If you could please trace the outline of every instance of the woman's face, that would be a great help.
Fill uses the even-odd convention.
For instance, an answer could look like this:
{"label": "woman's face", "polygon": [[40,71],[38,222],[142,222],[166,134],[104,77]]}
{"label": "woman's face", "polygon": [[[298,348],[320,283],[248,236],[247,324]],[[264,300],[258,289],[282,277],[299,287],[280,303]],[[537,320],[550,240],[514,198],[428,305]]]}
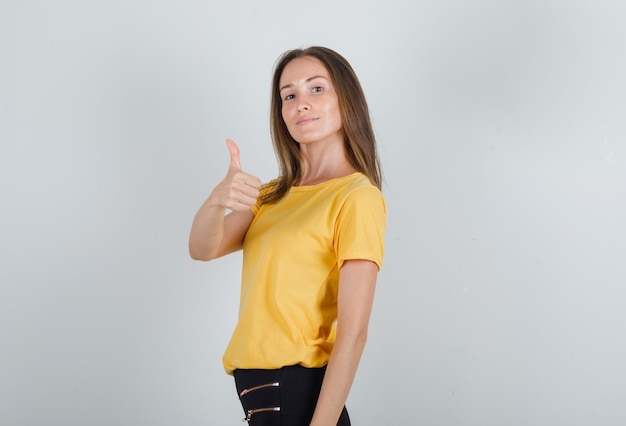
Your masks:
{"label": "woman's face", "polygon": [[323,64],[317,58],[307,56],[292,60],[285,67],[279,81],[280,95],[282,102],[282,117],[291,136],[301,144],[310,144],[318,142],[336,142],[343,143],[342,122],[337,95],[332,84],[331,77]]}

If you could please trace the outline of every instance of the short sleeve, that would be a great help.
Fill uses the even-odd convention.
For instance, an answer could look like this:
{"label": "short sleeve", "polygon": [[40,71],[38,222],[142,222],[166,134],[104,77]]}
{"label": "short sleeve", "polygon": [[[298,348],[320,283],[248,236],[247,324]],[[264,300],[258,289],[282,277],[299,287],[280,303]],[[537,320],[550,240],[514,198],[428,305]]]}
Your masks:
{"label": "short sleeve", "polygon": [[362,186],[351,191],[346,197],[339,212],[336,223],[334,247],[338,262],[339,269],[346,260],[362,259],[374,262],[381,269],[384,255],[384,238],[386,227],[386,205],[382,193],[375,186]]}

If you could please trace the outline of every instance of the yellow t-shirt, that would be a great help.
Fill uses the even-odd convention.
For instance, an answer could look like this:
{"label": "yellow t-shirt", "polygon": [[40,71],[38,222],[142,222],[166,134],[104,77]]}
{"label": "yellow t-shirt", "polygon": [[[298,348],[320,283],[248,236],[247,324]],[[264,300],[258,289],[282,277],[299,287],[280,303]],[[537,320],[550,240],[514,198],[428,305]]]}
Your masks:
{"label": "yellow t-shirt", "polygon": [[256,205],[251,208],[255,216],[244,239],[241,296],[238,322],[223,358],[224,368],[229,375],[237,368],[274,369],[297,364],[307,367],[322,367],[327,363],[334,341],[334,326],[337,316],[337,299],[339,270],[346,259],[365,259],[375,262],[380,269],[382,264],[386,215],[385,201],[380,191],[362,173],[354,173],[347,176],[330,180],[317,185],[292,187],[282,200],[273,204]]}

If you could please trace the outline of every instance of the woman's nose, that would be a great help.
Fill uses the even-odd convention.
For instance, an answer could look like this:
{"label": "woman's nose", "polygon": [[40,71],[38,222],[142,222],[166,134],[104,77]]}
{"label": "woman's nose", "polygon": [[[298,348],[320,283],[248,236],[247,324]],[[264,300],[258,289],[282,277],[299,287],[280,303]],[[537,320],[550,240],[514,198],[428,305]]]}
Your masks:
{"label": "woman's nose", "polygon": [[298,112],[306,111],[310,110],[310,105],[305,99],[299,98],[299,100],[297,108]]}

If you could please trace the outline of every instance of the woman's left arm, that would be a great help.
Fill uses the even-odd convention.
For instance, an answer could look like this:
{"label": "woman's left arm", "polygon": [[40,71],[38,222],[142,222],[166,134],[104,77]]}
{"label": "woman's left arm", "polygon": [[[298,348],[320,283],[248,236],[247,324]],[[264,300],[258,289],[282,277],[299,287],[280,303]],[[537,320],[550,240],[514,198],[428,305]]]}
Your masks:
{"label": "woman's left arm", "polygon": [[340,270],[338,296],[338,314],[336,340],[330,357],[315,411],[310,426],[323,426],[336,425],[349,393],[367,338],[368,324],[372,306],[378,270],[377,264],[368,260],[346,260]]}

